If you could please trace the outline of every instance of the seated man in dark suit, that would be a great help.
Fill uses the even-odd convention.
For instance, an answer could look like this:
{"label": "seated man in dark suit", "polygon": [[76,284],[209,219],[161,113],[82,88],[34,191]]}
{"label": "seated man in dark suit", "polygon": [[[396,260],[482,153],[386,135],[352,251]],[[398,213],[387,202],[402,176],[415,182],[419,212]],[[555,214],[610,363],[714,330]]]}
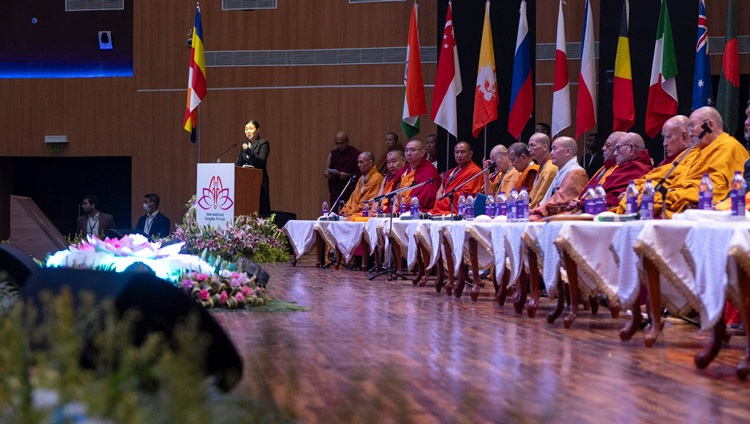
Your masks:
{"label": "seated man in dark suit", "polygon": [[83,198],[81,205],[83,213],[77,220],[76,230],[76,234],[89,235],[93,235],[99,238],[103,238],[109,230],[116,227],[115,222],[112,215],[100,212],[97,207],[97,198],[93,195],[88,195]]}
{"label": "seated man in dark suit", "polygon": [[139,219],[136,229],[145,233],[152,237],[162,238],[168,236],[171,231],[171,223],[169,218],[159,212],[159,207],[160,199],[158,195],[153,193],[149,193],[144,196],[144,202],[143,207],[146,214]]}

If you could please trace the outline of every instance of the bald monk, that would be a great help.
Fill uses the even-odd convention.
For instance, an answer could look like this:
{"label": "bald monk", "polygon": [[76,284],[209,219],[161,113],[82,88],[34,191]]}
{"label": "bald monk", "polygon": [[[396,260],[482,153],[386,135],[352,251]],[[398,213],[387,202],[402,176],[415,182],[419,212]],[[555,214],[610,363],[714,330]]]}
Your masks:
{"label": "bald monk", "polygon": [[[692,140],[696,142],[695,147],[701,151],[688,167],[673,184],[667,185],[668,191],[665,204],[668,218],[674,213],[696,206],[698,202],[698,189],[703,173],[708,174],[714,186],[714,193],[713,202],[717,203],[729,195],[731,181],[735,171],[743,171],[745,163],[749,156],[747,150],[733,137],[723,131],[723,119],[716,109],[706,106],[693,111],[689,118],[688,127],[688,133]],[[704,124],[711,132],[704,131]]]}
{"label": "bald monk", "polygon": [[542,132],[537,132],[530,137],[528,145],[528,149],[531,157],[539,167],[533,186],[529,194],[529,203],[530,209],[538,206],[551,184],[557,173],[558,169],[551,160],[550,149],[550,140],[549,136]]}
{"label": "bald monk", "polygon": [[530,156],[529,151],[525,143],[519,142],[515,142],[509,148],[509,158],[514,167],[519,173],[518,179],[515,184],[511,189],[515,188],[519,193],[521,189],[524,186],[528,192],[530,192],[539,169],[538,165],[534,163]]}
{"label": "bald monk", "polygon": [[383,178],[374,166],[374,157],[371,152],[367,151],[358,154],[357,165],[361,175],[357,180],[355,187],[350,197],[340,212],[341,217],[349,217],[351,221],[356,216],[361,217],[365,201],[371,199],[376,196],[378,191],[382,184]]}
{"label": "bald monk", "polygon": [[399,187],[403,188],[414,184],[418,184],[432,180],[432,183],[428,183],[418,188],[407,191],[401,195],[399,200],[409,202],[412,196],[416,196],[419,201],[421,211],[425,212],[431,210],[434,206],[437,192],[442,181],[436,168],[429,162],[425,158],[425,151],[424,144],[419,140],[412,140],[407,143],[405,150],[406,165],[400,170],[396,177],[399,181]]}
{"label": "bald monk", "polygon": [[[395,178],[398,172],[406,163],[403,151],[397,148],[388,152],[386,156],[386,163],[388,172],[383,179],[383,181],[377,195],[378,196],[388,193],[398,188],[399,179]],[[390,212],[389,199],[382,199],[380,203],[383,211],[387,213]],[[371,213],[377,213],[378,205],[374,202],[371,206]]]}
{"label": "bald monk", "polygon": [[586,185],[588,178],[585,170],[577,162],[577,144],[575,140],[569,137],[559,137],[552,143],[551,156],[551,161],[559,169],[543,198],[540,205],[530,211],[530,219],[534,220],[561,212],[569,202],[575,200]]}
{"label": "bald monk", "polygon": [[[442,200],[437,200],[434,206],[429,212],[434,215],[439,215],[451,213],[451,205],[450,198],[441,198],[446,194],[465,183],[473,176],[483,171],[482,169],[472,161],[473,152],[468,142],[460,141],[454,146],[454,156],[457,166],[447,171],[445,177],[437,193],[436,198]],[[482,179],[477,177],[473,180],[462,187],[454,194],[453,203],[453,212],[457,212],[459,198],[462,194],[467,197],[471,195],[475,196],[482,188]]]}
{"label": "bald monk", "polygon": [[495,171],[492,173],[484,173],[484,186],[483,193],[486,195],[496,195],[502,183],[506,179],[512,166],[508,157],[508,149],[502,145],[497,145],[490,151],[490,159],[483,162],[484,168],[489,168],[492,161],[495,165]]}
{"label": "bald monk", "polygon": [[[340,194],[341,196],[340,202],[346,202],[354,189],[352,183],[347,186],[347,182],[352,175],[357,175],[357,161],[360,151],[349,144],[349,138],[346,132],[340,130],[335,136],[334,143],[336,148],[331,150],[326,160],[325,169],[323,175],[327,178],[330,198],[330,206],[333,211],[338,205],[333,204]],[[342,193],[346,186],[346,192]]]}
{"label": "bald monk", "polygon": [[[607,209],[615,207],[619,204],[619,197],[626,189],[630,181],[640,178],[652,169],[652,161],[648,152],[645,148],[645,144],[641,136],[635,133],[627,133],[618,137],[614,149],[615,158],[617,165],[601,184],[607,194],[606,199]],[[579,208],[583,209],[583,200],[588,188],[596,185],[589,182],[586,188],[578,197],[578,204]]]}
{"label": "bald monk", "polygon": [[[665,160],[660,163],[658,167],[647,173],[644,177],[634,180],[639,193],[639,197],[638,204],[640,204],[640,194],[642,191],[646,180],[651,180],[655,186],[669,171],[673,165],[673,161],[681,155],[690,144],[690,138],[688,134],[688,117],[681,115],[676,115],[665,122],[662,128],[663,143],[666,153]],[[665,183],[665,186],[672,185],[679,177],[690,165],[699,154],[699,149],[692,149],[679,163],[672,172]],[[620,204],[610,211],[620,214],[626,213],[625,196],[623,192],[620,196]],[[654,201],[654,216],[659,216],[661,213],[662,201],[661,196],[656,195]]]}

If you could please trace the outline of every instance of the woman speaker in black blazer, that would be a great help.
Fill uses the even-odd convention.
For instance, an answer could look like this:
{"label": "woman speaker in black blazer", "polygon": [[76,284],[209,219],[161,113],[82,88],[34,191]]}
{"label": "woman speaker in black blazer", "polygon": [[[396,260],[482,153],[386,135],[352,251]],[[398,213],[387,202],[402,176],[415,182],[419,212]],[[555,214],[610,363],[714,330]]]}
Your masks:
{"label": "woman speaker in black blazer", "polygon": [[267,161],[270,151],[270,146],[268,141],[260,137],[260,124],[254,120],[248,120],[245,125],[244,130],[246,139],[243,143],[237,160],[236,165],[242,167],[251,167],[261,169],[263,173],[260,195],[260,200],[259,211],[261,216],[269,216],[271,212],[269,189],[269,179],[267,171]]}

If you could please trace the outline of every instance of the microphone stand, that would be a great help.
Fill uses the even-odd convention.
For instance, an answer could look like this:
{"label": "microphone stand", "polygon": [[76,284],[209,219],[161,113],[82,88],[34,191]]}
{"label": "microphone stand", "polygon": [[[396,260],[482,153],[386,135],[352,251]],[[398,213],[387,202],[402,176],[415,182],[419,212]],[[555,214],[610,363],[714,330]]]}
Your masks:
{"label": "microphone stand", "polygon": [[[348,180],[346,184],[330,209],[329,213],[327,215],[326,220],[330,220],[330,216],[333,212],[334,207],[339,204],[340,201],[343,195],[346,191],[351,182],[358,178],[358,176],[356,175],[352,175]],[[339,213],[341,207],[339,205]]]}
{"label": "microphone stand", "polygon": [[[331,215],[333,212],[334,207],[338,204],[341,198],[346,191],[351,182],[357,178],[357,175],[352,175],[348,180],[346,184],[334,203],[325,217],[324,221],[331,221]],[[325,269],[329,267],[334,264],[338,255],[338,250],[334,245],[334,258],[328,263],[322,266],[321,269]],[[339,210],[340,213],[340,207]]]}
{"label": "microphone stand", "polygon": [[460,220],[462,218],[456,218],[453,211],[454,209],[454,196],[456,192],[469,183],[485,173],[489,171],[489,168],[484,168],[478,173],[474,175],[470,178],[461,184],[442,196],[439,200],[443,200],[447,197],[450,198],[451,212],[452,219],[456,220]]}
{"label": "microphone stand", "polygon": [[[427,184],[431,184],[435,181],[431,178],[430,180],[418,184],[414,183],[408,186],[393,190],[391,192],[375,197],[370,201],[378,201],[383,198],[389,199],[390,208],[389,217],[389,238],[392,233],[392,227],[395,205],[393,199],[399,194],[408,190],[421,187]],[[387,280],[392,281],[394,275],[402,279],[406,280],[406,277],[396,272],[392,264],[392,247],[389,242],[386,254],[387,256],[387,264],[385,269],[373,276],[369,277],[370,281],[382,275],[387,275]]]}
{"label": "microphone stand", "polygon": [[232,149],[237,146],[237,143],[234,143],[233,145],[224,151],[219,155],[216,158],[216,163],[221,163],[221,157]]}
{"label": "microphone stand", "polygon": [[672,162],[672,165],[668,172],[660,179],[654,191],[661,194],[662,199],[661,218],[666,220],[666,197],[668,189],[664,185],[667,179],[686,156],[695,146],[699,140],[703,138],[707,134],[712,133],[712,131],[705,121],[701,127],[703,131],[700,133],[698,137],[693,140],[688,148],[684,150],[682,154]]}

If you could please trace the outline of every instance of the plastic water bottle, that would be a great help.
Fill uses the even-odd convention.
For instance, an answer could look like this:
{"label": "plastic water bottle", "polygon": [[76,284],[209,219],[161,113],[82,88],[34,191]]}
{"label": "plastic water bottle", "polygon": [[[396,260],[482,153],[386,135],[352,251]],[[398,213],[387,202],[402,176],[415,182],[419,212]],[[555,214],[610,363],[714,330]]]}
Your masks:
{"label": "plastic water bottle", "polygon": [[508,218],[511,222],[515,222],[517,218],[517,211],[518,193],[515,188],[512,189],[508,200],[507,211]]}
{"label": "plastic water bottle", "polygon": [[648,220],[653,219],[654,196],[655,190],[651,180],[646,180],[646,181],[641,198],[640,217],[641,220]]}
{"label": "plastic water bottle", "polygon": [[607,211],[606,197],[607,195],[601,184],[597,184],[595,190],[596,198],[595,202],[596,206],[596,214],[602,213]]}
{"label": "plastic water bottle", "polygon": [[470,195],[466,198],[465,211],[465,216],[467,220],[473,220],[474,218],[474,199],[472,195]]}
{"label": "plastic water bottle", "polygon": [[745,202],[746,184],[742,174],[740,171],[735,171],[734,176],[731,182],[730,190],[731,204],[731,212],[732,216],[745,217]]}
{"label": "plastic water bottle", "polygon": [[494,218],[496,212],[494,196],[490,195],[489,194],[486,198],[485,205],[485,213],[488,217],[493,218]]}
{"label": "plastic water bottle", "polygon": [[410,203],[410,212],[412,219],[418,219],[420,214],[420,212],[419,207],[420,207],[418,198],[416,196],[412,196]]}
{"label": "plastic water bottle", "polygon": [[382,201],[380,201],[378,202],[377,211],[377,215],[379,216],[383,214],[384,213]]}
{"label": "plastic water bottle", "polygon": [[507,197],[504,192],[500,191],[495,198],[495,216],[507,216]]}
{"label": "plastic water bottle", "polygon": [[407,202],[405,196],[401,196],[401,200],[399,206],[399,213],[400,215],[406,213],[407,211]]}
{"label": "plastic water bottle", "polygon": [[584,197],[584,212],[587,214],[596,215],[596,193],[594,187],[588,188]]}
{"label": "plastic water bottle", "polygon": [[628,214],[633,214],[637,212],[638,194],[638,190],[633,180],[631,180],[626,190],[626,199],[625,212]]}
{"label": "plastic water bottle", "polygon": [[457,214],[460,216],[465,216],[466,198],[462,193],[459,197]]}
{"label": "plastic water bottle", "polygon": [[711,180],[708,174],[704,173],[702,177],[701,181],[699,185],[699,195],[698,208],[702,210],[713,210],[713,190],[714,188]]}
{"label": "plastic water bottle", "polygon": [[322,209],[321,207],[322,212],[322,216],[326,216],[327,215],[329,211],[329,207],[328,202],[324,200],[322,203]]}
{"label": "plastic water bottle", "polygon": [[369,211],[369,204],[367,203],[365,203],[362,210],[362,217],[368,217]]}
{"label": "plastic water bottle", "polygon": [[529,215],[529,196],[527,190],[523,186],[518,196],[516,211],[516,217],[518,221],[528,221]]}

